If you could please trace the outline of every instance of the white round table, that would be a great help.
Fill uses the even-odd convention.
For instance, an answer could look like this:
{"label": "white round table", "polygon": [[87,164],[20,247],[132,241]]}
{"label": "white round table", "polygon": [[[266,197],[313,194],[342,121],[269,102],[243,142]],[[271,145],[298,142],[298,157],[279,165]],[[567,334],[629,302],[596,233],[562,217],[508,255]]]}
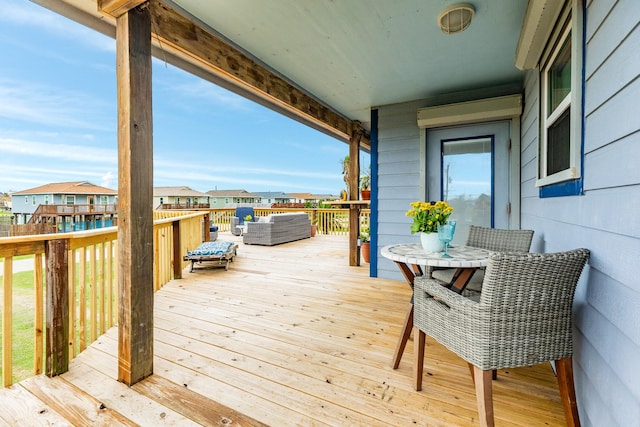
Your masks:
{"label": "white round table", "polygon": [[[381,250],[381,255],[395,262],[413,290],[415,276],[423,276],[423,267],[455,268],[456,271],[450,283],[445,285],[460,294],[466,286],[476,270],[487,265],[490,251],[484,249],[466,246],[456,246],[447,250],[451,258],[442,258],[443,252],[425,253],[420,244],[408,243],[384,246]],[[407,342],[410,336],[413,325],[413,298],[412,296],[406,315],[402,332],[396,347],[393,360],[393,369],[398,367]]]}

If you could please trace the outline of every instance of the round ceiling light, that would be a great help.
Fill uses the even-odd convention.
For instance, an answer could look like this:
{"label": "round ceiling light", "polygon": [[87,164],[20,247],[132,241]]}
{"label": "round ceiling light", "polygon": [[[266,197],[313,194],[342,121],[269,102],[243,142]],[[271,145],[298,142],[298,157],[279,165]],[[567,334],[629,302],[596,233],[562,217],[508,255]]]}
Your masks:
{"label": "round ceiling light", "polygon": [[445,8],[438,16],[438,24],[442,31],[447,34],[455,34],[464,31],[470,24],[475,11],[473,5],[466,3],[461,3]]}

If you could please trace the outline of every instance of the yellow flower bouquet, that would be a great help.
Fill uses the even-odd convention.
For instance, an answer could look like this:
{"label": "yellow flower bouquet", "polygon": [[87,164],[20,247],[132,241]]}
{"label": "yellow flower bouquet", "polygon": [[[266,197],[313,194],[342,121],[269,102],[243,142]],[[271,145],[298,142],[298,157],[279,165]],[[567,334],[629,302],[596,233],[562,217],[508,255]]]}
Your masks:
{"label": "yellow flower bouquet", "polygon": [[411,233],[422,232],[428,233],[437,232],[438,228],[438,225],[445,224],[454,209],[445,201],[434,201],[426,202],[416,201],[411,203],[411,209],[407,211],[405,215],[413,218],[413,222],[411,226]]}

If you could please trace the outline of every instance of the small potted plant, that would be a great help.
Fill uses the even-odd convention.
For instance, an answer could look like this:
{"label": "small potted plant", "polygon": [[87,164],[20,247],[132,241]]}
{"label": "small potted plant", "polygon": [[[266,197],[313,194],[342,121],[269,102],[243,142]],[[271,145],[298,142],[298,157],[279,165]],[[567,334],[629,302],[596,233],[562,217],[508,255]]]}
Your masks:
{"label": "small potted plant", "polygon": [[370,165],[369,167],[365,173],[360,177],[360,192],[362,200],[370,200],[370,178],[371,180]]}
{"label": "small potted plant", "polygon": [[364,262],[369,263],[370,261],[370,228],[368,227],[361,228],[359,237],[361,245],[361,255]]}
{"label": "small potted plant", "polygon": [[405,215],[413,219],[410,230],[411,234],[418,233],[420,234],[421,243],[425,252],[441,252],[444,248],[444,244],[439,240],[438,233],[438,226],[445,224],[454,209],[445,201],[434,201],[424,202],[420,201],[410,202],[411,209],[408,210]]}
{"label": "small potted plant", "polygon": [[314,217],[311,222],[311,237],[313,237],[316,235],[317,231],[317,218]]}

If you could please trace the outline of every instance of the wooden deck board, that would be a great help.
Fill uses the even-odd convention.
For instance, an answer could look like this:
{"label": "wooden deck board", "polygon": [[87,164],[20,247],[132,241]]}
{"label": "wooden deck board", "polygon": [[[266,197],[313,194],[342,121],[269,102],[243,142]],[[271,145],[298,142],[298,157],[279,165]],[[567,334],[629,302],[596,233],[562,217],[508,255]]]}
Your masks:
{"label": "wooden deck board", "polygon": [[[52,379],[38,377],[0,392],[0,413],[15,400],[19,409],[0,419],[12,425],[42,409],[60,425],[77,422],[78,413],[93,424],[103,423],[105,410],[115,423],[147,425],[251,425],[393,425],[478,426],[475,394],[466,363],[427,337],[424,390],[416,393],[412,388],[413,345],[410,341],[398,370],[393,370],[390,364],[411,291],[405,282],[368,278],[368,266],[348,267],[348,242],[346,237],[320,236],[273,247],[243,245],[238,237],[222,232],[219,239],[239,241],[238,255],[228,269],[200,268],[165,286],[155,296],[154,333],[154,376],[130,388],[117,382],[117,328],[112,328],[72,362],[70,372]],[[501,371],[494,384],[495,413],[497,426],[565,426],[557,385],[549,364]],[[50,389],[80,395],[72,398],[74,411],[58,407],[60,402],[43,392],[43,383]]]}

